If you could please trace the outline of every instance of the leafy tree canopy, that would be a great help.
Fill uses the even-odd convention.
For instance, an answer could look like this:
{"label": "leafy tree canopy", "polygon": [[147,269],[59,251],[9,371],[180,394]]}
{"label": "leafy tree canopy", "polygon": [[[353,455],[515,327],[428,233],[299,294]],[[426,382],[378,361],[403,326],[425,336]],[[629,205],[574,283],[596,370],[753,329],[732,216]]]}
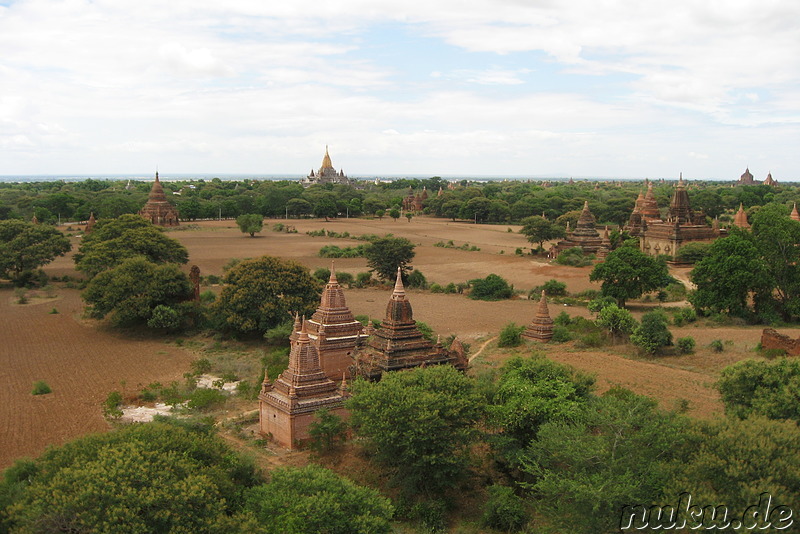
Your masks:
{"label": "leafy tree canopy", "polygon": [[257,233],[261,231],[263,227],[263,216],[260,214],[244,214],[237,217],[236,222],[242,232],[249,234],[252,238],[256,232]]}
{"label": "leafy tree canopy", "polygon": [[351,481],[317,465],[312,464],[302,468],[289,467],[271,471],[270,483],[253,488],[246,493],[246,508],[254,514],[264,534],[314,534],[324,532],[330,534],[382,534],[392,532],[390,521],[394,511],[389,499],[383,497],[375,490],[357,485]]}
{"label": "leafy tree canopy", "polygon": [[[174,264],[157,265],[142,257],[124,259],[120,264],[97,275],[88,284],[82,295],[89,307],[89,312],[92,317],[101,319],[110,314],[113,325],[124,326],[147,322],[152,318],[154,310],[162,306],[172,309],[179,303],[192,297],[193,289],[186,275]],[[153,327],[162,327],[165,325],[153,323]],[[159,317],[165,314],[162,309]]]}
{"label": "leafy tree canopy", "polygon": [[176,240],[165,235],[163,230],[138,215],[127,214],[114,219],[100,220],[95,227],[94,231],[84,237],[78,252],[74,257],[77,269],[91,278],[103,271],[119,264],[126,259],[136,256],[143,256],[153,263],[172,263],[185,264],[188,260],[188,250]]}
{"label": "leafy tree canopy", "polygon": [[552,223],[543,217],[539,216],[531,216],[522,220],[523,227],[520,231],[521,234],[525,235],[530,243],[537,243],[541,248],[544,242],[558,238],[563,237],[565,233],[564,227],[558,224]]}
{"label": "leafy tree canopy", "polygon": [[669,283],[668,269],[665,262],[661,259],[649,256],[638,250],[630,247],[621,247],[609,253],[604,262],[597,264],[590,275],[590,281],[602,281],[601,290],[602,294],[616,298],[624,308],[625,300],[638,298],[645,293],[664,287]]}
{"label": "leafy tree canopy", "polygon": [[791,419],[800,424],[800,399],[797,394],[800,389],[800,360],[784,358],[774,362],[747,360],[739,362],[723,369],[717,386],[721,394],[727,414],[742,418],[758,415],[774,419]]}
{"label": "leafy tree canopy", "polygon": [[400,267],[403,278],[407,279],[407,273],[411,268],[410,262],[415,257],[414,245],[407,238],[385,237],[375,240],[366,247],[364,254],[367,259],[367,263],[371,271],[375,273],[381,280],[387,281],[391,281],[395,279],[398,267]]}
{"label": "leafy tree canopy", "polygon": [[631,337],[631,342],[635,345],[639,347],[645,352],[653,354],[661,348],[672,344],[672,335],[668,328],[668,321],[665,313],[659,310],[645,313],[642,317],[640,324],[634,328]]}
{"label": "leafy tree canopy", "polygon": [[313,312],[319,301],[320,288],[318,283],[312,277],[307,268],[296,262],[268,256],[244,260],[228,270],[224,278],[224,286],[215,304],[215,311],[220,314],[221,320],[229,331],[249,335],[255,334],[262,336],[267,330],[284,322],[292,313],[309,314]]}
{"label": "leafy tree canopy", "polygon": [[89,436],[47,451],[37,460],[19,462],[5,472],[0,493],[7,498],[5,525],[19,532],[76,532],[119,533],[164,532],[186,533],[249,532],[235,517],[242,503],[241,491],[260,482],[252,465],[231,452],[216,436],[167,423],[153,423],[128,426],[106,434]]}
{"label": "leafy tree canopy", "polygon": [[36,269],[48,263],[57,257],[63,255],[71,249],[70,240],[54,227],[42,224],[34,224],[16,220],[0,221],[0,275],[16,279],[23,271]]}
{"label": "leafy tree canopy", "polygon": [[473,381],[449,365],[444,365],[409,371],[385,373],[380,382],[372,383],[361,380],[352,383],[353,397],[346,402],[351,414],[350,422],[356,433],[366,439],[375,453],[375,458],[392,472],[394,481],[409,493],[422,492],[427,496],[451,488],[466,469],[468,447],[478,435],[475,425],[482,416],[482,404]]}
{"label": "leafy tree canopy", "polygon": [[471,290],[469,294],[470,298],[478,300],[485,300],[490,301],[494,300],[507,299],[513,297],[513,286],[509,285],[507,281],[498,275],[494,274],[488,274],[485,278],[470,280]]}

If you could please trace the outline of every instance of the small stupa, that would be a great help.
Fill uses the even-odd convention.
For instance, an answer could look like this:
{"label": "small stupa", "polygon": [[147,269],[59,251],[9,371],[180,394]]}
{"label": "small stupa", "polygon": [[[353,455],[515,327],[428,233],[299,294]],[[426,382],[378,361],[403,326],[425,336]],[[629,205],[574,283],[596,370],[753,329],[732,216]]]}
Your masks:
{"label": "small stupa", "polygon": [[543,289],[536,313],[530,324],[526,328],[521,335],[527,338],[543,342],[549,342],[553,335],[554,321],[550,318],[545,292]]}
{"label": "small stupa", "polygon": [[791,213],[790,215],[791,219],[798,221],[800,221],[800,214],[797,209],[796,202],[795,202]]}
{"label": "small stupa", "polygon": [[160,182],[158,172],[155,175],[155,180],[151,189],[147,202],[139,212],[139,215],[150,221],[152,224],[160,226],[175,226],[179,225],[177,209],[167,200],[162,184]]}
{"label": "small stupa", "polygon": [[90,213],[90,218],[88,219],[87,224],[85,228],[85,233],[88,234],[92,232],[96,222],[93,212]]}
{"label": "small stupa", "polygon": [[747,219],[747,215],[743,208],[743,204],[740,202],[740,206],[734,218],[733,225],[742,228],[750,228],[750,225]]}

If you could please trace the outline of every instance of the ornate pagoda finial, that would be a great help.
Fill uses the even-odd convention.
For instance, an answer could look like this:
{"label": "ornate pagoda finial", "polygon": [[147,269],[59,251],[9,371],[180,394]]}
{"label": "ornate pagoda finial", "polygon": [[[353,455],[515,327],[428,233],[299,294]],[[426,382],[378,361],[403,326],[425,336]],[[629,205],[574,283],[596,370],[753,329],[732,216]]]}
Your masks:
{"label": "ornate pagoda finial", "polygon": [[[402,280],[402,274],[400,266],[398,266],[397,273],[396,281],[393,293],[392,298],[396,300],[398,299],[402,300],[405,299],[405,295],[404,286]],[[397,297],[397,299],[394,298]]]}

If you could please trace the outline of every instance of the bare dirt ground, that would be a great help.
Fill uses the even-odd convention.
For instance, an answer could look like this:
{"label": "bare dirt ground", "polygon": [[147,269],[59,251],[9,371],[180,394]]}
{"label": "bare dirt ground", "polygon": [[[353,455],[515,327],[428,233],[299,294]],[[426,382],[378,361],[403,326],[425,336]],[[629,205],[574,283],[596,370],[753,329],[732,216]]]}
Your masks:
{"label": "bare dirt ground", "polygon": [[[0,468],[18,456],[38,454],[48,444],[60,443],[85,433],[107,429],[98,407],[109,391],[121,388],[123,380],[129,389],[157,380],[165,383],[183,376],[193,355],[157,339],[130,339],[80,319],[81,303],[76,290],[58,289],[59,300],[54,303],[20,306],[14,304],[11,290],[0,291],[0,328],[4,342],[0,350],[0,379],[5,386],[0,390]],[[600,286],[587,281],[591,268],[562,267],[531,256],[515,256],[514,249],[529,246],[515,225],[478,225],[421,217],[408,221],[385,218],[381,221],[360,219],[318,220],[267,220],[261,234],[254,239],[240,232],[233,221],[206,221],[168,232],[187,247],[191,257],[188,266],[199,265],[202,275],[222,274],[224,265],[233,258],[256,257],[267,254],[294,259],[311,268],[330,267],[331,260],[316,256],[322,245],[354,246],[362,242],[354,240],[306,236],[305,231],[324,229],[341,233],[405,236],[418,245],[413,263],[433,283],[460,282],[494,273],[507,279],[519,289],[528,290],[553,278],[565,282],[572,293]],[[529,344],[515,353],[526,355],[537,349],[551,358],[597,375],[599,391],[617,384],[658,399],[663,407],[672,408],[676,400],[688,399],[692,416],[708,417],[723,411],[713,384],[724,366],[757,355],[752,351],[760,339],[761,327],[691,325],[672,329],[675,337],[693,336],[698,346],[695,355],[642,358],[629,346],[587,350],[576,348],[574,344]],[[444,337],[455,333],[477,351],[508,323],[526,324],[534,315],[537,303],[523,298],[497,302],[473,301],[463,296],[408,291],[416,319],[425,322]],[[381,318],[385,312],[390,289],[345,290],[348,305],[355,314]],[[492,341],[473,363],[476,370],[498,366],[515,351],[498,350]],[[49,275],[76,275],[70,254],[46,266]],[[368,270],[364,258],[336,259],[336,270],[356,273]],[[45,379],[55,391],[51,395],[33,397],[30,393],[33,381]],[[591,316],[586,308],[550,305],[551,317],[564,310],[571,315]],[[472,252],[432,246],[437,242],[452,240],[457,247],[467,242],[482,249]],[[277,221],[296,226],[298,234],[276,233],[270,229]],[[713,353],[707,345],[717,338],[725,342],[725,352]],[[654,305],[631,303],[632,312],[637,317]],[[672,269],[673,275],[687,283],[688,269]],[[800,329],[780,329],[789,336],[800,337]],[[47,314],[54,305],[61,314]],[[72,237],[75,251],[80,238]]]}
{"label": "bare dirt ground", "polygon": [[[3,336],[0,349],[0,468],[6,467],[17,457],[39,455],[47,445],[56,445],[88,433],[108,430],[108,426],[102,415],[101,405],[110,391],[131,391],[138,385],[158,381],[166,384],[173,380],[181,380],[193,356],[161,340],[135,339],[111,333],[81,320],[82,304],[76,290],[57,290],[58,298],[44,302],[32,299],[30,304],[18,305],[11,289],[0,290],[0,330]],[[51,394],[33,396],[32,391],[33,382],[43,380],[53,389]],[[49,313],[55,307],[59,314]]]}

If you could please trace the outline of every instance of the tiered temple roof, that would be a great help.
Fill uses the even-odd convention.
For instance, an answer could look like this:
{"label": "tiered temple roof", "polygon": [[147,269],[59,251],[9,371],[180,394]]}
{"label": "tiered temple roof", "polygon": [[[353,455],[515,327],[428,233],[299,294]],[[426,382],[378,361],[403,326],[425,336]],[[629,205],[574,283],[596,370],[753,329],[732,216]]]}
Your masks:
{"label": "tiered temple roof", "polygon": [[567,226],[567,237],[556,244],[551,252],[551,255],[559,253],[564,250],[575,247],[582,247],[584,254],[596,254],[602,248],[602,240],[595,226],[595,219],[588,206],[588,201],[585,201],[583,209],[574,230],[570,232]]}
{"label": "tiered temple roof", "polygon": [[383,372],[399,370],[428,365],[451,364],[460,369],[466,369],[467,363],[463,353],[459,354],[455,351],[446,349],[439,343],[434,343],[426,338],[416,326],[411,305],[407,298],[402,281],[399,267],[394,289],[386,308],[386,315],[381,324],[367,341],[365,345],[356,352],[356,364],[358,372],[370,379],[378,379]]}
{"label": "tiered temple roof", "polygon": [[316,412],[323,408],[335,411],[343,411],[344,394],[332,380],[326,376],[320,365],[319,353],[309,337],[304,321],[291,344],[288,368],[272,383],[266,375],[259,395],[260,415],[260,432],[271,437],[282,446],[292,448],[309,439],[308,428]]}
{"label": "tiered temple roof", "polygon": [[547,304],[545,291],[543,289],[536,313],[530,324],[526,328],[521,335],[524,337],[544,342],[548,342],[552,337],[553,333],[554,323],[549,314],[549,310]]}
{"label": "tiered temple roof", "polygon": [[320,305],[310,319],[305,323],[308,335],[320,355],[321,366],[329,378],[336,380],[340,379],[342,375],[349,376],[352,363],[352,355],[357,346],[368,337],[364,332],[362,324],[356,320],[346,303],[343,291],[337,279],[334,265],[332,263],[330,278],[322,293]]}
{"label": "tiered temple roof", "polygon": [[160,182],[158,172],[156,172],[155,179],[147,201],[143,208],[139,211],[139,215],[151,221],[154,225],[165,226],[175,226],[179,225],[178,214],[177,210],[167,199],[162,186]]}
{"label": "tiered temple roof", "polygon": [[348,178],[342,170],[338,171],[333,167],[331,159],[328,152],[328,148],[326,144],[325,154],[323,158],[322,163],[316,174],[313,168],[308,176],[300,181],[305,188],[315,184],[332,184],[355,185],[355,181]]}
{"label": "tiered temple roof", "polygon": [[749,170],[748,166],[745,171],[741,176],[736,185],[755,185],[754,178],[752,174]]}
{"label": "tiered temple roof", "polygon": [[768,172],[768,174],[766,178],[763,183],[763,185],[773,186],[773,187],[778,185],[778,182],[774,180],[771,174],[771,172]]}

